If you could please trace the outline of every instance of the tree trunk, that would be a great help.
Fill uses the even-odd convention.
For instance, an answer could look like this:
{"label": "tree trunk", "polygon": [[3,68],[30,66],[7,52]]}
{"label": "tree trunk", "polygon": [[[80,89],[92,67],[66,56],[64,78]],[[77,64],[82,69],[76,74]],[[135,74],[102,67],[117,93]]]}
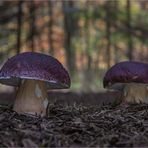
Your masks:
{"label": "tree trunk", "polygon": [[86,7],[85,17],[86,21],[85,22],[85,30],[86,28],[85,34],[85,38],[86,44],[85,42],[86,46],[86,50],[87,62],[87,71],[90,71],[91,69],[92,59],[91,54],[92,50],[91,52],[90,37],[91,36],[90,31],[90,24],[91,26],[90,21],[90,15],[89,17],[90,13],[89,15],[90,11],[89,3],[86,3],[87,7],[86,5],[87,9]]}
{"label": "tree trunk", "polygon": [[23,0],[20,0],[18,3],[18,8],[17,21],[17,48],[15,49],[17,49],[16,53],[19,54],[20,53],[21,43],[21,35],[22,29],[21,31],[22,23],[22,14],[23,16],[22,12],[23,14],[22,9]]}
{"label": "tree trunk", "polygon": [[30,2],[30,38],[29,36],[30,40],[30,46],[32,51],[34,51],[34,39],[36,30],[35,21],[35,5],[33,0],[31,1]]}
{"label": "tree trunk", "polygon": [[52,36],[53,32],[52,31],[53,21],[52,16],[53,18],[53,5],[51,0],[48,1],[49,15],[49,20],[50,18],[49,23],[49,32],[48,36],[49,40],[49,48],[50,46],[49,51],[52,56],[53,54],[54,56],[54,50]]}
{"label": "tree trunk", "polygon": [[[116,35],[115,38],[113,45],[114,49],[114,62],[117,63],[119,62],[119,54],[118,41],[116,39]],[[116,18],[114,22],[117,23],[118,17],[118,11],[119,13],[118,5],[119,7],[118,3],[119,4],[117,0],[112,1],[114,2],[114,8],[113,6],[114,10],[115,15],[116,13]],[[114,27],[115,33],[118,33],[118,28],[117,30],[116,24]]]}
{"label": "tree trunk", "polygon": [[131,10],[131,5],[130,0],[127,0],[127,21],[128,35],[128,44],[127,42],[128,46],[128,48],[127,55],[128,53],[127,57],[128,55],[129,60],[133,60],[133,44],[131,30],[132,29],[131,26],[131,12],[130,8]]}
{"label": "tree trunk", "polygon": [[65,37],[65,46],[66,56],[66,60],[67,66],[72,76],[72,74],[74,74],[76,66],[75,61],[76,63],[75,56],[75,52],[72,48],[71,41],[72,41],[72,37],[73,37],[76,26],[76,20],[73,18],[72,13],[74,12],[70,12],[74,10],[74,6],[73,1],[63,1],[63,5],[64,17],[64,21]]}
{"label": "tree trunk", "polygon": [[107,1],[105,6],[106,10],[106,34],[107,44],[106,49],[107,63],[107,68],[110,68],[111,64],[110,61],[111,63],[111,42],[110,38],[111,34],[110,27],[111,27],[110,20],[110,3]]}

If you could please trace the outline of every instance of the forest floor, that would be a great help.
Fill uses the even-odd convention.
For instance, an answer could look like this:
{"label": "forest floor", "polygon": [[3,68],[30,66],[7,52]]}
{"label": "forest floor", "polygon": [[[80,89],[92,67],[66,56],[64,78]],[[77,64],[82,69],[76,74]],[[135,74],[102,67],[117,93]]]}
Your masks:
{"label": "forest floor", "polygon": [[51,104],[48,109],[48,116],[43,118],[34,116],[18,115],[16,112],[12,111],[10,107],[2,105],[0,107],[0,147],[137,147],[141,147],[148,146],[148,105],[144,104],[136,105],[137,104],[129,105],[120,105],[116,106],[110,105],[97,106],[91,105],[77,105],[75,104],[71,105],[67,105]]}

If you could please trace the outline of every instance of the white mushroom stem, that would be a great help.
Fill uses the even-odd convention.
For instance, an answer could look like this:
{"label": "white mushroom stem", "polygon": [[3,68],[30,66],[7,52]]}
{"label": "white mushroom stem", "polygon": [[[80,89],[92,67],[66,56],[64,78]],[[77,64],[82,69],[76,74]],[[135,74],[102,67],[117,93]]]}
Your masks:
{"label": "white mushroom stem", "polygon": [[14,103],[14,108],[13,106],[14,111],[15,111],[22,114],[28,114],[44,116],[46,115],[46,111],[48,103],[47,96],[47,91],[45,82],[36,80],[22,80],[22,82],[18,90],[15,102]]}
{"label": "white mushroom stem", "polygon": [[124,85],[123,93],[122,98],[123,96],[123,102],[136,103],[148,103],[148,86],[147,84],[137,83],[128,83]]}
{"label": "white mushroom stem", "polygon": [[116,84],[110,85],[106,88],[108,88],[108,91],[115,91],[122,92],[122,97],[120,98],[123,103],[148,103],[148,84],[136,83],[114,83]]}

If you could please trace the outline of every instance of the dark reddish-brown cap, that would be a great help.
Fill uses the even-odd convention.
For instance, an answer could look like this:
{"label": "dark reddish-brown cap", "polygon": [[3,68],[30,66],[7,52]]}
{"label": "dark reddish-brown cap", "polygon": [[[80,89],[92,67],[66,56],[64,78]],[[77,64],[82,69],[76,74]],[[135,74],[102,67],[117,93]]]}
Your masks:
{"label": "dark reddish-brown cap", "polygon": [[40,53],[32,52],[23,52],[25,53],[21,53],[11,58],[5,63],[0,71],[0,83],[13,86],[19,86],[21,81],[21,79],[28,79],[39,80],[47,82],[47,86],[49,86],[49,88],[69,88],[70,86],[70,78],[68,73],[62,65],[58,60],[51,56]]}
{"label": "dark reddish-brown cap", "polygon": [[105,88],[110,86],[116,83],[133,83],[131,82],[140,83],[148,83],[148,64],[140,62],[132,61],[123,61],[125,62],[121,62],[116,64],[109,69],[106,73],[104,77],[103,84]]}

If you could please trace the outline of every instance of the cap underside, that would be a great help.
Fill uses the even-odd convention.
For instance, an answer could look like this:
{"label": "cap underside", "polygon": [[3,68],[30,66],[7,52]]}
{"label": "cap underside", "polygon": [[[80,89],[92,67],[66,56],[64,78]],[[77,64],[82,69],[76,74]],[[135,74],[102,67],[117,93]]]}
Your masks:
{"label": "cap underside", "polygon": [[109,85],[105,88],[112,90],[122,91],[126,83],[115,83],[111,85]]}
{"label": "cap underside", "polygon": [[48,80],[48,81],[41,79],[37,78],[25,77],[4,77],[2,78],[1,76],[0,81],[0,83],[7,85],[14,86],[19,86],[21,84],[21,80],[25,79],[36,80],[44,81],[46,84],[48,89],[60,89],[69,88],[69,86],[65,84],[63,84],[53,80]]}

